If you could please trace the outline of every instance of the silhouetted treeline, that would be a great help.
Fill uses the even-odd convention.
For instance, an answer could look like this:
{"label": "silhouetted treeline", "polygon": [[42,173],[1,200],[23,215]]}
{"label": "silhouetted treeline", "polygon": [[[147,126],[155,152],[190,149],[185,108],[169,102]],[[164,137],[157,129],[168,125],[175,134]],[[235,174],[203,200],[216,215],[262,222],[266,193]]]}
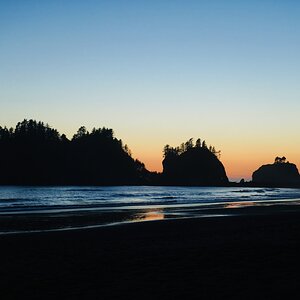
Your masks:
{"label": "silhouetted treeline", "polygon": [[123,145],[122,141],[114,137],[113,129],[104,128],[94,129],[89,133],[84,126],[80,128],[70,141],[64,134],[60,135],[58,131],[43,123],[32,120],[25,120],[17,124],[15,129],[4,128],[0,127],[0,163],[1,167],[0,180],[0,184],[41,185],[97,185],[142,184],[146,183],[151,174],[145,168],[144,164],[139,161],[132,158],[127,146]]}
{"label": "silhouetted treeline", "polygon": [[172,147],[167,144],[164,148],[163,152],[164,154],[164,159],[168,156],[178,156],[187,151],[193,148],[197,148],[197,149],[201,148],[209,150],[212,154],[213,153],[219,160],[220,158],[221,151],[217,151],[214,146],[207,146],[206,142],[205,140],[201,141],[199,137],[196,141],[194,145],[193,138],[191,138],[187,141],[180,144],[182,145],[176,147]]}
{"label": "silhouetted treeline", "polygon": [[[122,140],[115,138],[113,130],[106,128],[95,128],[90,132],[83,126],[79,128],[76,134],[70,139],[45,123],[26,119],[17,124],[15,128],[0,127],[0,185],[17,185],[190,185],[201,186],[229,185],[225,169],[220,160],[220,151],[216,150],[214,146],[207,146],[206,141],[199,139],[194,143],[192,138],[176,147],[166,145],[163,150],[163,173],[150,172],[146,169],[144,164],[138,160],[132,158],[131,153],[127,145],[122,144]],[[246,182],[242,180],[238,183],[229,183],[233,186],[257,186],[300,187],[300,176],[296,165],[288,162],[284,156],[276,157],[273,164],[264,165],[254,172],[252,182]]]}
{"label": "silhouetted treeline", "polygon": [[142,162],[133,159],[127,145],[123,145],[122,141],[114,137],[113,130],[104,127],[88,132],[84,126],[80,127],[70,141],[65,134],[61,134],[55,129],[44,123],[26,119],[17,124],[15,128],[0,127],[0,163],[1,167],[0,184],[29,185],[138,185],[143,184],[162,185],[166,184],[183,185],[225,185],[228,181],[225,170],[219,159],[220,151],[216,151],[214,146],[207,146],[205,141],[197,140],[194,146],[192,138],[178,147],[164,146],[163,173],[149,172]]}
{"label": "silhouetted treeline", "polygon": [[206,142],[199,139],[198,138],[194,146],[192,137],[191,139],[177,147],[171,147],[167,144],[164,148],[164,157],[163,164],[162,183],[170,185],[228,185],[228,179],[223,164],[219,161],[220,151],[215,151],[215,147],[211,146],[207,147]]}

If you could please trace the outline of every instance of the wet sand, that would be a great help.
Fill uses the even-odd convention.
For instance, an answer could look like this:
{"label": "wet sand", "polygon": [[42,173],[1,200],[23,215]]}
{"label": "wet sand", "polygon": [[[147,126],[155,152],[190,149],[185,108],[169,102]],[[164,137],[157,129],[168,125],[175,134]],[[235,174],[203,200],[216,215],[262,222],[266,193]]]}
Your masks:
{"label": "wet sand", "polygon": [[264,213],[239,216],[156,221],[80,230],[26,234],[6,235],[0,236],[0,299],[22,299],[26,297],[33,299],[118,299],[122,298],[161,299],[167,298],[230,299],[280,299],[297,298],[299,293],[300,267],[300,214],[298,210],[281,212],[277,211],[268,214]]}

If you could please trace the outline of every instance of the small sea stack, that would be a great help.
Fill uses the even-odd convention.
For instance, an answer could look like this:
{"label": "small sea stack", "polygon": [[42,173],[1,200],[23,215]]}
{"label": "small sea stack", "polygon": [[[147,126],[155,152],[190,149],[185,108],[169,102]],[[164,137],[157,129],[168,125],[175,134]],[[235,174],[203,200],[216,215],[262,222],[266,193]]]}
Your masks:
{"label": "small sea stack", "polygon": [[260,167],[260,168],[253,172],[252,179],[255,184],[267,185],[286,186],[293,186],[300,185],[300,176],[296,165],[287,161],[285,157],[276,157],[273,164],[267,164]]}

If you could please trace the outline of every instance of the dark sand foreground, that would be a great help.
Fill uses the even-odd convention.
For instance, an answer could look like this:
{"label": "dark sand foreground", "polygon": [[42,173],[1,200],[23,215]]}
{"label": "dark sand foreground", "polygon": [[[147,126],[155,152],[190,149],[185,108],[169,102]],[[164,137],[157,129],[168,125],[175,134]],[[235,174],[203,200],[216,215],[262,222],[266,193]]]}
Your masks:
{"label": "dark sand foreground", "polygon": [[190,298],[207,299],[299,299],[300,275],[300,212],[286,212],[269,215],[258,215],[177,220],[148,222],[106,227],[95,229],[0,236],[0,299],[79,299],[119,299],[123,298],[158,299]]}

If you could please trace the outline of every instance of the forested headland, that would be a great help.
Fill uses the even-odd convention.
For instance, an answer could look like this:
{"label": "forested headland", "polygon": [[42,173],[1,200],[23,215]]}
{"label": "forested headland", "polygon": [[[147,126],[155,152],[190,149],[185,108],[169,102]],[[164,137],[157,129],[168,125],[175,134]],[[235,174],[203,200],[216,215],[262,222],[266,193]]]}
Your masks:
{"label": "forested headland", "polygon": [[212,147],[207,147],[206,143],[198,139],[194,146],[192,139],[175,148],[168,146],[164,147],[163,173],[149,172],[143,163],[133,158],[127,145],[115,137],[112,129],[104,128],[93,128],[90,133],[84,126],[79,128],[76,134],[70,139],[41,121],[25,120],[16,124],[15,128],[0,127],[0,161],[1,167],[0,184],[15,185],[151,185],[215,185],[226,184],[228,180],[223,166],[217,157],[221,154]]}
{"label": "forested headland", "polygon": [[0,180],[0,184],[33,185],[112,185],[135,184],[142,184],[146,183],[150,174],[146,169],[143,163],[132,158],[128,147],[119,139],[115,138],[112,129],[104,128],[95,128],[89,133],[85,127],[80,127],[75,135],[69,140],[65,134],[61,134],[55,129],[44,123],[26,119],[17,124],[15,128],[0,127],[0,163],[1,167]]}

